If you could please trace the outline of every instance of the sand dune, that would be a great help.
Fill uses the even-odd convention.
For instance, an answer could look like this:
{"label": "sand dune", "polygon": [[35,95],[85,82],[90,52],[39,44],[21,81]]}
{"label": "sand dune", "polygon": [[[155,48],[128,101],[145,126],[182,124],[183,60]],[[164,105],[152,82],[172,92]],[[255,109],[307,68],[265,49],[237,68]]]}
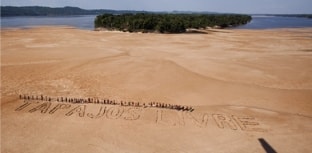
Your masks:
{"label": "sand dune", "polygon": [[[240,30],[225,30],[207,31],[208,34],[151,34],[87,31],[66,27],[39,27],[31,29],[10,29],[1,31],[1,66],[2,148],[2,152],[107,152],[217,152],[265,152],[259,141],[260,137],[265,140],[278,152],[311,152],[312,132],[312,29]],[[20,95],[45,95],[53,97],[67,97],[84,98],[88,97],[113,99],[117,101],[155,102],[193,106],[195,110],[191,112],[166,109],[94,104],[77,104],[18,99]]]}

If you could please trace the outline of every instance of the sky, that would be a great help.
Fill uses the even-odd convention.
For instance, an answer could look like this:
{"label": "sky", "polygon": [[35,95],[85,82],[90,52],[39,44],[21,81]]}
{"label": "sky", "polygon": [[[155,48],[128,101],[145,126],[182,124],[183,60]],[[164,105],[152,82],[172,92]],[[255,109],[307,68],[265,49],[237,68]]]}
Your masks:
{"label": "sky", "polygon": [[1,0],[1,6],[42,6],[57,7],[72,6],[79,7],[85,9],[104,9],[127,10],[134,10],[157,11],[204,11],[226,13],[234,13],[257,14],[312,14],[312,0]]}

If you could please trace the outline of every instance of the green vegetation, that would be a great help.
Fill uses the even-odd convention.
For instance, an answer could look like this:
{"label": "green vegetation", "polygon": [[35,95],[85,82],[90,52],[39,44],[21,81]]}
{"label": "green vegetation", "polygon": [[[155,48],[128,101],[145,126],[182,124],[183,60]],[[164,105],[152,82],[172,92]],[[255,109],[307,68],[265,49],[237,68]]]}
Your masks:
{"label": "green vegetation", "polygon": [[182,33],[186,31],[186,29],[193,28],[197,29],[218,26],[224,28],[231,26],[236,26],[248,23],[252,19],[251,16],[246,15],[224,14],[149,14],[140,13],[136,14],[123,14],[121,15],[105,14],[97,16],[95,20],[95,28],[105,28],[111,30],[116,30],[134,32],[149,32],[172,33]]}

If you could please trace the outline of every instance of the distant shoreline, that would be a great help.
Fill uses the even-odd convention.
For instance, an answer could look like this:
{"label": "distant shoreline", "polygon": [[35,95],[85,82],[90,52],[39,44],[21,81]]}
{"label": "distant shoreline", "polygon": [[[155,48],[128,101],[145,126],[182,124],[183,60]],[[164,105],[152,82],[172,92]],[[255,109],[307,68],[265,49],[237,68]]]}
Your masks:
{"label": "distant shoreline", "polygon": [[[64,26],[67,27],[71,27],[84,30],[95,31],[94,22],[95,15],[80,15],[78,16],[64,16],[54,17],[56,16],[50,17],[41,16],[35,17],[5,17],[1,18],[1,29],[11,29],[9,28],[18,29],[25,29],[39,27],[60,27]],[[253,16],[253,20],[247,24],[242,26],[226,28],[229,30],[243,29],[258,30],[283,29],[306,28],[312,28],[312,20],[307,18],[285,17],[287,18],[281,17],[259,17]]]}
{"label": "distant shoreline", "polygon": [[[125,32],[117,30],[99,30],[91,29],[93,30],[87,29],[89,30],[78,28],[78,27],[63,25],[40,25],[38,26],[16,27],[2,27],[1,26],[0,31],[22,30],[26,30],[43,29],[65,29],[63,30],[69,29],[93,32],[113,33],[128,34],[155,34],[157,35],[161,33],[152,32],[154,33],[133,32],[131,33],[129,32]],[[223,33],[227,33],[233,31],[270,31],[289,30],[298,30],[302,29],[303,30],[307,30],[312,29],[312,27],[300,27],[296,28],[281,28],[261,29],[241,29],[235,28],[215,29],[212,28],[208,29],[201,29],[203,30],[195,29],[189,29],[195,31],[191,31],[183,33],[165,33],[166,36],[166,34],[171,35],[182,35],[187,34],[185,35],[192,34],[202,34],[219,33],[217,32]]]}
{"label": "distant shoreline", "polygon": [[[73,7],[69,6],[63,7],[56,7],[34,6],[23,6],[19,7],[13,6],[1,6],[1,17],[23,17],[21,16],[29,17],[33,17],[37,16],[48,17],[70,16],[92,15],[97,15],[106,13],[109,14],[116,14],[137,13],[141,13],[174,14],[238,14],[236,13],[224,13],[220,12],[198,11],[148,11],[126,10],[101,9],[82,9],[78,7]],[[290,17],[295,17],[312,18],[312,14],[248,14],[246,15],[257,16],[269,16]]]}
{"label": "distant shoreline", "polygon": [[12,6],[1,6],[1,17],[16,16],[56,16],[77,15],[89,15],[110,14],[116,14],[114,15],[122,14],[126,14],[147,13],[168,14],[182,14],[180,13],[187,14],[230,14],[228,13],[223,13],[213,12],[203,11],[199,12],[191,11],[146,11],[128,10],[124,10],[102,9],[92,9],[88,10],[86,9],[82,9],[78,7],[69,7],[71,6],[63,7],[56,7],[34,6],[24,6],[20,7]]}

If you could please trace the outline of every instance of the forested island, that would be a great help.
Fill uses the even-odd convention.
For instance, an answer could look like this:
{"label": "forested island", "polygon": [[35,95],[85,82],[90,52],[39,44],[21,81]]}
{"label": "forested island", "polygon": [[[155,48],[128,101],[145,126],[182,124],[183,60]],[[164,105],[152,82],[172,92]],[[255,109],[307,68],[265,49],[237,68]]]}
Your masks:
{"label": "forested island", "polygon": [[131,32],[147,32],[170,33],[181,33],[185,32],[189,29],[204,29],[208,27],[213,27],[224,28],[229,27],[236,26],[248,23],[252,19],[250,15],[227,14],[221,14],[209,12],[197,12],[183,11],[161,12],[134,11],[130,10],[111,10],[107,9],[87,10],[76,7],[64,7],[56,8],[37,6],[13,7],[15,6],[1,6],[1,17],[20,16],[57,16],[80,15],[98,15],[95,19],[94,24],[96,29],[117,30]]}
{"label": "forested island", "polygon": [[148,13],[150,14],[142,13],[138,13],[136,14],[124,14],[118,15],[108,14],[98,15],[95,20],[95,28],[98,29],[102,28],[108,30],[118,30],[126,32],[148,32],[171,33],[181,33],[186,32],[187,29],[205,29],[208,27],[216,27],[223,28],[241,25],[247,23],[252,20],[251,16],[247,15],[227,14],[156,14]]}

